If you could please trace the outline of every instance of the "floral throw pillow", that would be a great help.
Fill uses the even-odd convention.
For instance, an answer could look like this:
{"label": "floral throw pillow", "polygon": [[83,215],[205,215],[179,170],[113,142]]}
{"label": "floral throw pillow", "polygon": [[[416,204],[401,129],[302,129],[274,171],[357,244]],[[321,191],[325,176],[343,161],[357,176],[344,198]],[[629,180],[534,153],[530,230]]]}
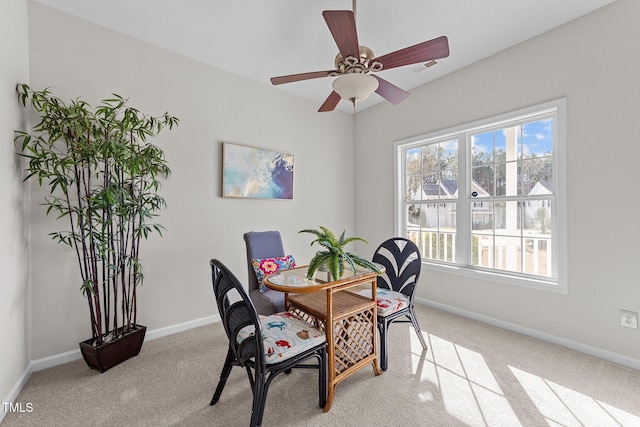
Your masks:
{"label": "floral throw pillow", "polygon": [[282,270],[296,267],[295,260],[292,255],[286,255],[288,256],[260,259],[252,259],[252,265],[256,274],[258,281],[260,292],[263,293],[268,289],[263,284],[263,280],[266,275]]}

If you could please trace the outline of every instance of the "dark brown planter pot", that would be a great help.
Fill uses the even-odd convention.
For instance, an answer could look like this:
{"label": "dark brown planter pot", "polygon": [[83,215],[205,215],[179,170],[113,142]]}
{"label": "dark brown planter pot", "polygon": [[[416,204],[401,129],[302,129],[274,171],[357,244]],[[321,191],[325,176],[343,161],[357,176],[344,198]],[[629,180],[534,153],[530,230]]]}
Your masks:
{"label": "dark brown planter pot", "polygon": [[146,331],[146,326],[138,325],[136,329],[112,341],[104,343],[98,347],[94,346],[94,339],[90,339],[79,343],[80,348],[83,358],[89,367],[97,370],[101,373],[122,362],[139,354],[143,343]]}

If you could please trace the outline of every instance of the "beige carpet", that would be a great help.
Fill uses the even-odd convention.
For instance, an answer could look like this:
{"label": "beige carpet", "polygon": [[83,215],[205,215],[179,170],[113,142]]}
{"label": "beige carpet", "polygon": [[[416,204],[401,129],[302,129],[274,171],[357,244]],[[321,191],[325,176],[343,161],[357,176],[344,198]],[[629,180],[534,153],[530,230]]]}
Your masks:
{"label": "beige carpet", "polygon": [[[277,378],[269,389],[263,426],[634,426],[640,426],[640,372],[550,344],[420,305],[417,311],[429,349],[424,353],[408,324],[395,324],[391,330],[389,370],[376,378],[369,366],[338,385],[331,412],[324,414],[318,405],[316,371],[300,370]],[[226,340],[222,325],[218,323],[145,343],[139,356],[101,374],[87,368],[82,360],[34,373],[16,401],[34,407],[31,413],[8,413],[1,426],[247,426],[250,418],[251,394],[245,370],[234,368],[218,405],[208,406],[226,354]]]}

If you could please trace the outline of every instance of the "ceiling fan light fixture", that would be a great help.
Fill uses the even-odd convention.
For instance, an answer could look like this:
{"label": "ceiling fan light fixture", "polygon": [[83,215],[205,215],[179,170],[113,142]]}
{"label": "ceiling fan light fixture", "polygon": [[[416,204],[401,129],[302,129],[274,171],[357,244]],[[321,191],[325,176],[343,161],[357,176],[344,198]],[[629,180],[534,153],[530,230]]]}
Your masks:
{"label": "ceiling fan light fixture", "polygon": [[333,90],[339,94],[342,99],[348,100],[354,102],[362,101],[368,98],[378,87],[378,80],[371,75],[359,73],[351,73],[340,76],[333,81]]}

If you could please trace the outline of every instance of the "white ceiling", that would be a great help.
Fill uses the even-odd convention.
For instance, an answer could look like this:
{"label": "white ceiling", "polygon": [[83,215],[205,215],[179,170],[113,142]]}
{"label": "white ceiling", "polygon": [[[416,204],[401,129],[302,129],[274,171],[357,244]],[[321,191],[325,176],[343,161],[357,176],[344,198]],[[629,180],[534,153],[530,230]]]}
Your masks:
{"label": "white ceiling", "polygon": [[[59,9],[87,20],[231,72],[268,84],[270,77],[291,74],[332,69],[337,48],[321,14],[323,10],[352,10],[352,0],[35,0],[40,3]],[[610,3],[615,0],[360,0],[357,4],[357,23],[359,42],[371,48],[378,56],[443,35],[448,36],[451,55],[432,67],[426,69],[417,64],[379,72],[380,76],[405,90],[409,90],[526,40]],[[315,101],[319,107],[331,91],[331,77],[276,86],[281,89]],[[370,98],[358,105],[359,111],[384,100],[374,93]],[[352,112],[352,105],[342,100],[336,109]]]}

